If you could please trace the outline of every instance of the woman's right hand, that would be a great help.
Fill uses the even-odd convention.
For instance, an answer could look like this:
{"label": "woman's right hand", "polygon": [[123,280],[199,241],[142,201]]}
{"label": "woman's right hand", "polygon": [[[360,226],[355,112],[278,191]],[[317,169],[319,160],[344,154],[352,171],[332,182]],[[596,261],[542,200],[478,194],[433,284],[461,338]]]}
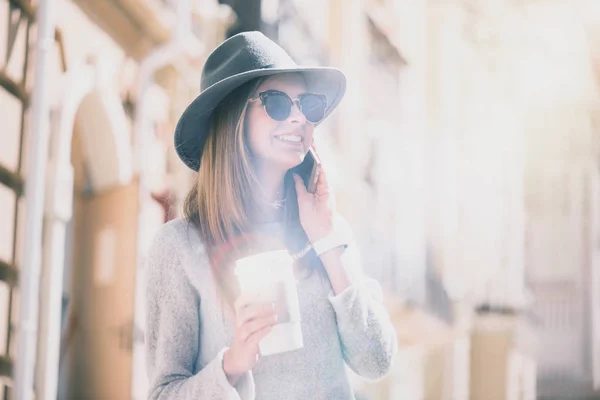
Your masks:
{"label": "woman's right hand", "polygon": [[253,368],[258,360],[259,346],[260,340],[266,336],[270,331],[272,326],[277,323],[277,316],[274,304],[270,303],[266,304],[248,303],[244,298],[240,298],[236,303],[235,307],[236,315],[236,327],[234,333],[233,343],[224,354],[223,363],[223,369],[231,385],[235,385],[237,381],[244,373]]}

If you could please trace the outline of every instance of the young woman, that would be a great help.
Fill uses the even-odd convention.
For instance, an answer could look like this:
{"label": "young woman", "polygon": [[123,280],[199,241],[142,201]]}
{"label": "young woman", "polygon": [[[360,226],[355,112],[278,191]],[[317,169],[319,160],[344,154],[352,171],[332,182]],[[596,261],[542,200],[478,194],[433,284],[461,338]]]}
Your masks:
{"label": "young woman", "polygon": [[[354,399],[345,365],[364,377],[376,380],[389,371],[397,346],[396,333],[382,304],[380,285],[362,275],[356,250],[351,241],[348,226],[337,216],[325,169],[318,176],[315,194],[308,192],[304,182],[295,172],[312,145],[315,126],[331,113],[344,95],[345,76],[334,68],[301,68],[278,46],[259,32],[245,32],[227,39],[211,53],[203,69],[201,93],[182,115],[175,133],[176,150],[183,162],[198,173],[197,180],[186,201],[185,218],[172,221],[161,228],[151,247],[147,265],[147,319],[146,332],[147,362],[151,399],[278,399]],[[286,248],[294,258],[303,342],[303,348],[260,358],[259,343],[277,322],[276,305],[240,301],[239,290],[233,268],[237,259],[260,251]]]}

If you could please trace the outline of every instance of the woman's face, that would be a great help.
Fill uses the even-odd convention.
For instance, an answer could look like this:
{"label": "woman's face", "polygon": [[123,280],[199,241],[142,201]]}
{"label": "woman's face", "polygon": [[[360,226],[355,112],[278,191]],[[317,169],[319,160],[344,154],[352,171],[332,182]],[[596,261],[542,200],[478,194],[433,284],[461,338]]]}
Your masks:
{"label": "woman's face", "polygon": [[[263,167],[287,170],[299,165],[303,160],[313,142],[314,125],[308,122],[295,103],[288,118],[283,121],[277,121],[271,118],[266,112],[261,101],[257,100],[248,104],[246,126],[246,135],[253,158]],[[296,99],[300,95],[307,92],[306,82],[300,73],[279,74],[263,82],[252,96],[254,99],[259,93],[269,90],[275,90],[286,93],[292,99]]]}

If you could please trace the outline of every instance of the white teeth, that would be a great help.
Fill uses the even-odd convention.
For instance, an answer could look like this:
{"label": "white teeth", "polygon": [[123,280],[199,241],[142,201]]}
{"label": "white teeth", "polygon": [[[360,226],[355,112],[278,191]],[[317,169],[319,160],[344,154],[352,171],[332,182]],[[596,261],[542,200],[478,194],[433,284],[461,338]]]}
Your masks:
{"label": "white teeth", "polygon": [[290,135],[280,135],[282,136],[277,136],[278,139],[285,141],[293,142],[297,142],[297,143],[302,141],[302,139],[300,136]]}

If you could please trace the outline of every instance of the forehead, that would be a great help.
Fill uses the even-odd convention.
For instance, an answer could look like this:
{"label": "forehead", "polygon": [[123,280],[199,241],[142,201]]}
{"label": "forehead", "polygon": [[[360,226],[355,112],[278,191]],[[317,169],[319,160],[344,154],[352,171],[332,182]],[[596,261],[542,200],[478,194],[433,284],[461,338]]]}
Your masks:
{"label": "forehead", "polygon": [[294,97],[295,96],[307,92],[307,86],[304,77],[301,73],[287,73],[285,74],[281,74],[271,77],[266,80],[258,87],[257,92],[258,93],[268,90],[276,90],[284,92],[290,96]]}

